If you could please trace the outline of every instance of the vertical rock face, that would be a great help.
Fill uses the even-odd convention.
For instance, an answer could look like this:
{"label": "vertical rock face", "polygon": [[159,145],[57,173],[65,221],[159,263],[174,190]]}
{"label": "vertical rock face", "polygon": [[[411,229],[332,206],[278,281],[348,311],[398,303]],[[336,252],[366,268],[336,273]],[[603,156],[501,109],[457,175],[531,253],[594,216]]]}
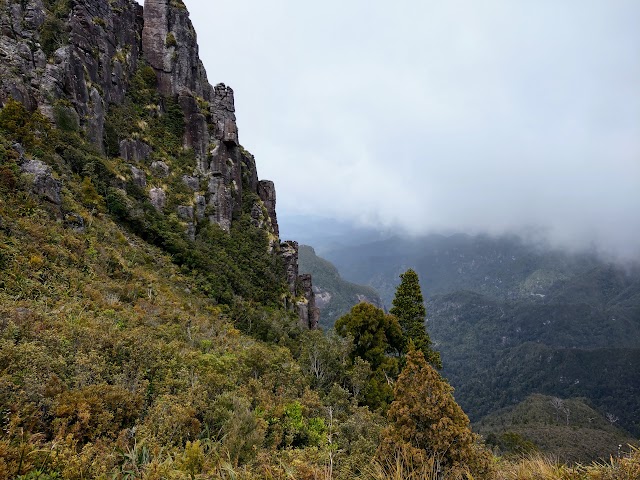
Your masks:
{"label": "vertical rock face", "polygon": [[320,311],[316,306],[315,295],[313,288],[311,274],[299,275],[298,261],[299,247],[298,243],[294,241],[286,241],[281,244],[281,254],[284,260],[287,282],[291,296],[294,298],[294,304],[286,306],[296,311],[300,320],[301,324],[309,328],[314,329],[318,327]]}
{"label": "vertical rock face", "polygon": [[276,195],[275,186],[272,181],[264,180],[258,182],[258,195],[264,204],[269,215],[275,236],[279,236],[279,230],[276,213]]}
{"label": "vertical rock face", "polygon": [[212,89],[207,79],[206,71],[199,57],[199,49],[195,30],[191,22],[185,5],[179,0],[146,0],[144,7],[144,28],[142,38],[142,45],[145,58],[158,74],[158,81],[160,92],[165,95],[172,96],[180,95],[186,92],[210,102],[212,98]]}
{"label": "vertical rock face", "polygon": [[[240,213],[242,205],[243,176],[256,177],[255,164],[247,165],[243,160],[243,154],[239,146],[238,131],[236,122],[233,90],[221,83],[214,88],[208,82],[205,69],[199,57],[197,37],[185,6],[179,0],[146,0],[144,10],[144,27],[142,33],[142,47],[145,59],[156,72],[159,90],[163,95],[177,98],[185,119],[184,147],[195,151],[198,175],[209,186],[203,194],[207,206],[208,220],[229,231],[234,216]],[[254,168],[253,172],[243,173],[244,165]]]}
{"label": "vertical rock face", "polygon": [[238,131],[236,121],[235,112],[234,93],[232,89],[222,84],[217,84],[214,90],[214,95],[212,100],[211,111],[213,119],[214,131],[215,138],[221,141],[235,145],[239,145],[238,138]]}
{"label": "vertical rock face", "polygon": [[0,76],[0,104],[12,97],[33,110],[38,108],[53,121],[56,117],[56,110],[70,102],[80,125],[98,148],[102,151],[105,113],[110,103],[118,104],[123,101],[129,81],[136,69],[141,55],[140,37],[143,23],[141,6],[129,0],[97,0],[75,2],[66,19],[58,19],[45,9],[42,0],[30,0],[26,2],[0,2],[0,61],[3,67]]}
{"label": "vertical rock face", "polygon": [[299,275],[298,264],[298,243],[294,241],[286,241],[281,244],[281,255],[284,261],[285,267],[287,285],[291,294],[295,296],[296,294],[296,283]]}
{"label": "vertical rock face", "polygon": [[315,295],[313,290],[312,279],[311,275],[307,274],[298,276],[298,282],[301,298],[297,303],[299,317],[301,322],[310,329],[315,329],[318,327],[320,311],[316,306],[315,299]]}
{"label": "vertical rock face", "polygon": [[[185,127],[183,147],[194,154],[193,172],[181,177],[181,185],[194,196],[191,205],[174,206],[171,189],[158,187],[146,178],[169,182],[172,172],[168,165],[155,157],[152,145],[139,138],[119,140],[119,154],[127,164],[134,185],[145,192],[157,211],[177,215],[185,224],[185,235],[194,240],[198,223],[207,220],[229,231],[235,219],[243,213],[243,200],[254,202],[248,206],[253,224],[267,232],[272,253],[281,253],[285,261],[290,295],[289,309],[299,311],[302,323],[312,328],[317,325],[317,311],[310,278],[298,276],[298,246],[294,241],[280,245],[276,209],[276,194],[273,182],[259,181],[254,157],[240,146],[236,121],[234,91],[221,83],[212,88],[200,58],[196,33],[182,0],[146,0],[144,8],[133,0],[75,0],[61,6],[57,4],[55,14],[45,0],[0,0],[0,107],[11,97],[32,110],[38,109],[51,120],[69,119],[83,131],[99,150],[104,152],[105,119],[111,106],[124,103],[130,83],[142,61],[155,70],[159,93],[176,101],[184,115]],[[24,173],[33,177],[33,191],[56,204],[61,201],[60,186],[44,164],[26,163]],[[157,106],[161,115],[164,102]]]}

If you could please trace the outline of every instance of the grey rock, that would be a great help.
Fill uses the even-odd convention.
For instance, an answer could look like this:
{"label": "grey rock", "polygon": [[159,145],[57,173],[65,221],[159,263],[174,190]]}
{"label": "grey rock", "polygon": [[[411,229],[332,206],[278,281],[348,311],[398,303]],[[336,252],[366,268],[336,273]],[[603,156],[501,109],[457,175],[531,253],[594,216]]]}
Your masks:
{"label": "grey rock", "polygon": [[104,133],[105,111],[103,98],[95,87],[92,87],[89,94],[90,100],[88,104],[89,118],[87,129],[88,136],[92,143],[97,146],[102,153],[104,152],[104,142],[103,144]]}
{"label": "grey rock", "polygon": [[205,196],[197,194],[194,197],[196,209],[196,218],[199,220],[203,220],[205,217],[207,205]]}
{"label": "grey rock", "polygon": [[191,222],[187,224],[187,230],[186,232],[188,237],[191,241],[195,241],[196,235],[196,227],[195,223]]}
{"label": "grey rock", "polygon": [[149,64],[157,72],[159,89],[163,95],[178,95],[187,91],[210,102],[212,95],[212,88],[208,82],[205,69],[199,58],[199,52],[196,33],[190,20],[188,11],[183,7],[168,0],[146,0],[144,8],[144,28],[142,34],[142,45],[145,57]]}
{"label": "grey rock", "polygon": [[241,165],[242,163],[241,172],[241,181],[242,185],[247,187],[249,191],[254,192],[258,192],[258,178],[256,164],[255,159],[250,153],[243,149],[241,149]]}
{"label": "grey rock", "polygon": [[166,204],[166,195],[165,191],[161,188],[152,188],[149,193],[149,198],[151,203],[157,210],[161,211],[165,208]]}
{"label": "grey rock", "polygon": [[207,157],[210,141],[208,124],[207,123],[207,118],[201,111],[197,100],[190,94],[183,94],[178,97],[178,101],[185,117],[185,127],[184,146],[193,150],[199,163],[202,163]]}
{"label": "grey rock", "polygon": [[122,140],[120,143],[120,156],[127,162],[139,163],[147,159],[151,153],[151,147],[147,144],[139,140]]}
{"label": "grey rock", "polygon": [[[74,106],[82,128],[100,151],[103,147],[103,134],[106,105],[123,103],[127,86],[136,69],[141,52],[139,39],[142,33],[142,6],[129,0],[98,0],[73,2],[73,12],[68,18],[62,19],[69,38],[68,44],[60,46],[48,59],[40,44],[40,30],[46,19],[46,13],[43,0],[29,0],[21,2],[0,2],[0,53],[3,73],[0,77],[0,104],[10,97],[21,102],[30,110],[38,109],[53,121],[53,105],[60,99],[68,100]],[[125,58],[125,63],[112,61],[121,55]]]}
{"label": "grey rock", "polygon": [[178,205],[177,210],[178,217],[184,220],[188,220],[193,221],[194,219],[194,207],[192,206],[179,206]]}
{"label": "grey rock", "polygon": [[299,316],[301,323],[311,329],[315,329],[318,327],[320,311],[315,302],[315,294],[313,290],[312,279],[311,275],[307,274],[298,276],[298,287],[300,291],[299,294],[302,296],[302,300],[297,303]]}
{"label": "grey rock", "polygon": [[165,162],[161,161],[154,161],[151,165],[151,169],[154,175],[161,178],[165,178],[169,176],[170,172],[170,168]]}
{"label": "grey rock", "polygon": [[215,176],[210,178],[208,189],[209,195],[209,199],[208,204],[210,212],[209,218],[210,222],[215,223],[221,227],[224,231],[230,231],[233,207],[233,201],[231,189],[225,182],[223,177]]}
{"label": "grey rock", "polygon": [[232,89],[221,83],[217,85],[214,89],[212,108],[214,127],[214,134],[215,138],[228,143],[239,145],[238,136],[238,132],[235,115],[234,94]]}
{"label": "grey rock", "polygon": [[200,189],[200,181],[198,177],[185,175],[181,178],[185,186],[194,192],[199,191]]}
{"label": "grey rock", "polygon": [[252,220],[252,224],[256,227],[261,229],[265,229],[266,220],[264,212],[265,210],[262,202],[256,202],[252,207],[250,214]]}
{"label": "grey rock", "polygon": [[139,169],[132,165],[130,167],[134,184],[143,189],[145,189],[147,185],[147,181],[145,172],[143,170]]}
{"label": "grey rock", "polygon": [[298,254],[299,246],[297,242],[293,241],[286,241],[281,244],[281,256],[283,259],[285,267],[286,281],[291,295],[296,296],[296,284],[299,272],[298,265]]}
{"label": "grey rock", "polygon": [[275,186],[272,181],[264,180],[258,182],[258,194],[265,206],[269,215],[273,232],[277,236],[279,236],[279,230],[276,212],[276,195]]}
{"label": "grey rock", "polygon": [[34,193],[49,201],[57,206],[61,206],[61,190],[62,186],[61,182],[54,178],[51,167],[41,161],[36,159],[25,161],[20,167],[22,172],[33,178],[31,188]]}

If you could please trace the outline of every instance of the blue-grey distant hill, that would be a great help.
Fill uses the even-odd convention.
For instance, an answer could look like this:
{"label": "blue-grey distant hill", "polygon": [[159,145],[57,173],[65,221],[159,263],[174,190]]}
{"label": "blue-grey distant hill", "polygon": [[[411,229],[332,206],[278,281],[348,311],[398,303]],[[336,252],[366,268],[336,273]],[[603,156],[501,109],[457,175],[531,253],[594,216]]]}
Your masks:
{"label": "blue-grey distant hill", "polygon": [[619,418],[619,425],[640,436],[640,270],[637,265],[618,265],[604,261],[594,253],[572,253],[528,243],[515,236],[490,237],[458,234],[452,236],[432,235],[411,239],[396,237],[330,249],[323,254],[339,269],[345,279],[376,288],[387,305],[392,299],[401,273],[411,267],[418,272],[427,304],[427,328],[442,354],[445,374],[456,389],[456,397],[474,420],[496,410],[523,401],[530,393],[541,393],[565,398],[586,397],[603,414],[609,413]]}

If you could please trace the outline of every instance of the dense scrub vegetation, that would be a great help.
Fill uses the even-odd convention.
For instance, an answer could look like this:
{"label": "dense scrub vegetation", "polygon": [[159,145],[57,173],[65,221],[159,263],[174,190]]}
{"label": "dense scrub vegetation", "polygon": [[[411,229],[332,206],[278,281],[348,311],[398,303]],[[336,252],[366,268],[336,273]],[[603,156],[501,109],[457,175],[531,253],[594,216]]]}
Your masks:
{"label": "dense scrub vegetation", "polygon": [[[491,478],[496,467],[452,395],[452,388],[424,358],[439,366],[426,332],[416,333],[414,321],[425,316],[420,308],[411,314],[420,293],[418,282],[398,291],[397,317],[367,304],[360,304],[338,322],[337,333],[304,330],[293,315],[280,307],[283,273],[278,258],[270,253],[266,233],[252,226],[245,207],[227,234],[214,225],[202,225],[192,242],[185,234],[184,225],[167,211],[159,213],[129,179],[125,166],[112,149],[128,124],[135,125],[177,176],[188,170],[191,154],[182,150],[180,140],[183,124],[171,99],[156,98],[148,70],[139,71],[127,104],[113,111],[107,131],[107,157],[89,145],[64,103],[56,106],[57,126],[13,101],[0,110],[0,420],[0,478],[31,479],[185,479],[208,478],[295,479],[468,478]],[[62,183],[62,205],[47,201],[32,192],[33,175],[21,173],[20,165],[31,159],[43,160]],[[601,471],[636,468],[636,457],[623,458]],[[144,106],[149,102],[162,105],[153,115]]]}
{"label": "dense scrub vegetation", "polygon": [[[385,409],[394,398],[389,386],[403,365],[395,355],[390,379],[380,376],[387,357],[359,352],[354,332],[343,336],[301,329],[296,318],[279,306],[281,265],[269,251],[267,238],[241,214],[228,234],[210,224],[197,232],[195,242],[186,237],[183,224],[149,206],[145,198],[126,184],[126,194],[118,188],[125,176],[120,158],[103,156],[90,146],[73,122],[63,122],[64,131],[16,102],[9,102],[0,112],[0,397],[3,432],[0,442],[0,478],[34,479],[137,478],[351,478],[368,475],[373,459],[385,457],[378,449],[383,429],[389,425]],[[49,202],[32,192],[33,175],[20,173],[20,164],[37,158],[52,168],[52,175],[62,181],[62,205]],[[177,148],[178,122],[159,115],[159,133],[166,151]],[[371,385],[385,383],[387,397],[371,396]],[[402,333],[396,318],[380,313],[395,324],[397,341]]]}

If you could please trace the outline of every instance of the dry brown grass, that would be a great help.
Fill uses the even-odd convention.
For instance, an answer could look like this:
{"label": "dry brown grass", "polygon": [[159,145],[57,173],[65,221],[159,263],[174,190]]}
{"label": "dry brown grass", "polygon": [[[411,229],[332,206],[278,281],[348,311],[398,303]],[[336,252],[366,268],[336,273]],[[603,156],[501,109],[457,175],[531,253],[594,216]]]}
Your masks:
{"label": "dry brown grass", "polygon": [[496,480],[636,480],[640,479],[640,449],[630,446],[630,452],[618,458],[612,458],[607,462],[596,462],[589,465],[580,465],[568,466],[542,456],[536,456],[514,461],[500,462],[496,471]]}

